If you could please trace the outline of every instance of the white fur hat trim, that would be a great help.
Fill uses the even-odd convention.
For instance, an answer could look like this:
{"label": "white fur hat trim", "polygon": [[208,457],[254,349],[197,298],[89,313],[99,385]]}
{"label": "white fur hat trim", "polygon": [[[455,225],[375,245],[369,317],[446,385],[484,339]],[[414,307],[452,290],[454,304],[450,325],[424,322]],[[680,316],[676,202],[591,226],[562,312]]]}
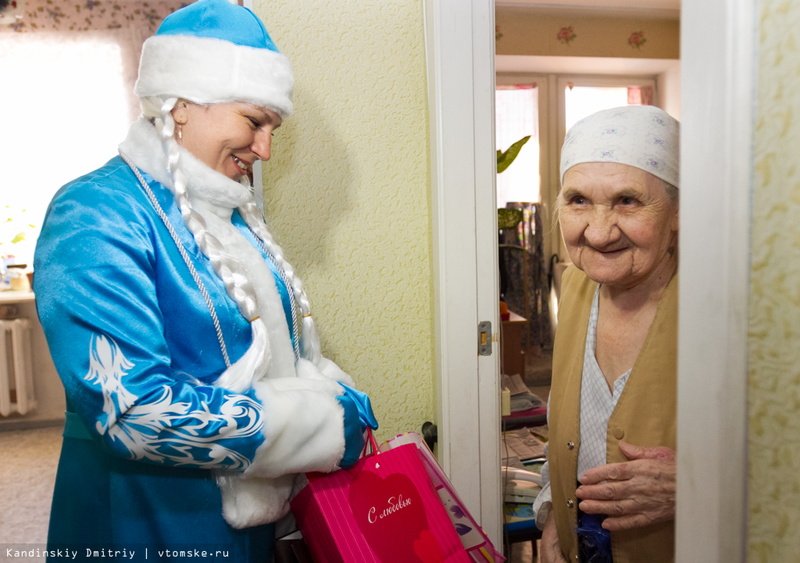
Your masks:
{"label": "white fur hat trim", "polygon": [[141,98],[156,96],[172,96],[186,99],[196,103],[211,103],[241,101],[253,103],[276,112],[282,119],[291,114],[294,82],[291,66],[287,58],[282,54],[271,50],[238,45],[221,39],[183,35],[154,35],[144,43],[140,64],[139,77],[135,86],[135,94]]}

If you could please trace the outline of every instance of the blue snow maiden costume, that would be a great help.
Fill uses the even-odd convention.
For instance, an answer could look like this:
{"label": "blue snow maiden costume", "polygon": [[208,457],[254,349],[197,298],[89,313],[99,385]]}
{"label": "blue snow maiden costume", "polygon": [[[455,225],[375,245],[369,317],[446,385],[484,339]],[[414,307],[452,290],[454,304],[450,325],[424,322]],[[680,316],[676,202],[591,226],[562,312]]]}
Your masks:
{"label": "blue snow maiden costume", "polygon": [[180,146],[171,111],[179,99],[197,103],[250,102],[285,117],[291,113],[292,73],[288,61],[278,51],[260,20],[250,11],[222,0],[200,0],[167,17],[156,34],[145,42],[136,89],[144,111],[113,158],[102,167],[62,187],[48,209],[35,257],[37,309],[67,398],[67,418],[52,507],[47,550],[76,552],[78,561],[104,556],[117,560],[270,562],[276,522],[287,514],[299,473],[332,470],[354,464],[363,446],[366,426],[377,427],[367,396],[353,389],[352,379],[322,354],[303,287],[267,229],[245,177],[239,183],[208,167]]}

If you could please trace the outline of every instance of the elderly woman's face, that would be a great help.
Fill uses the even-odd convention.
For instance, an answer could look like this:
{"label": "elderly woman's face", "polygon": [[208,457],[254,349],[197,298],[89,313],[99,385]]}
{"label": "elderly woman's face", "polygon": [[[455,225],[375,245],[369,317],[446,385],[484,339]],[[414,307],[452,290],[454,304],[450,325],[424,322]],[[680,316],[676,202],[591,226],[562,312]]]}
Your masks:
{"label": "elderly woman's face", "polygon": [[649,173],[637,168],[618,163],[584,163],[573,167],[565,173],[561,197],[560,222],[564,240],[572,262],[596,282],[619,288],[633,287],[651,276],[669,272],[674,268],[678,226],[678,206],[671,201],[661,180]]}
{"label": "elderly woman's face", "polygon": [[251,174],[253,163],[257,160],[269,160],[271,153],[271,139],[273,131],[281,125],[281,118],[271,110],[249,103],[235,102],[200,105],[182,101],[173,109],[173,117],[180,132],[177,141],[194,156],[213,169],[232,179],[237,180],[243,176]]}

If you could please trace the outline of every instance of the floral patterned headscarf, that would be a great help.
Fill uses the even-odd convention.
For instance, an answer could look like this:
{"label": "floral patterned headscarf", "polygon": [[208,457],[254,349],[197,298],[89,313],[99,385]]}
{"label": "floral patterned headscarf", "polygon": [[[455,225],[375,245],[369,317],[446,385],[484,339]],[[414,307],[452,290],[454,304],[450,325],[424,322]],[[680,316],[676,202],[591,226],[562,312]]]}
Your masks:
{"label": "floral patterned headscarf", "polygon": [[656,106],[636,106],[632,105],[600,111],[579,121],[568,131],[562,148],[560,174],[562,184],[565,172],[577,164],[595,162],[609,162],[629,165],[646,171],[674,186],[679,188],[679,122]]}

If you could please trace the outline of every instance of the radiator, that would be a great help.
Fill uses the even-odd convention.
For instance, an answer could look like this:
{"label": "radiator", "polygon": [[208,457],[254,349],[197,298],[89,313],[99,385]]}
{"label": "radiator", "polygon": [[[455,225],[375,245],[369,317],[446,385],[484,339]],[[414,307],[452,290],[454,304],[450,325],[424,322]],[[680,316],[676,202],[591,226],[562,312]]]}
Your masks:
{"label": "radiator", "polygon": [[29,320],[21,319],[0,320],[0,416],[6,416],[16,413],[23,415],[35,408],[31,343],[31,324]]}

